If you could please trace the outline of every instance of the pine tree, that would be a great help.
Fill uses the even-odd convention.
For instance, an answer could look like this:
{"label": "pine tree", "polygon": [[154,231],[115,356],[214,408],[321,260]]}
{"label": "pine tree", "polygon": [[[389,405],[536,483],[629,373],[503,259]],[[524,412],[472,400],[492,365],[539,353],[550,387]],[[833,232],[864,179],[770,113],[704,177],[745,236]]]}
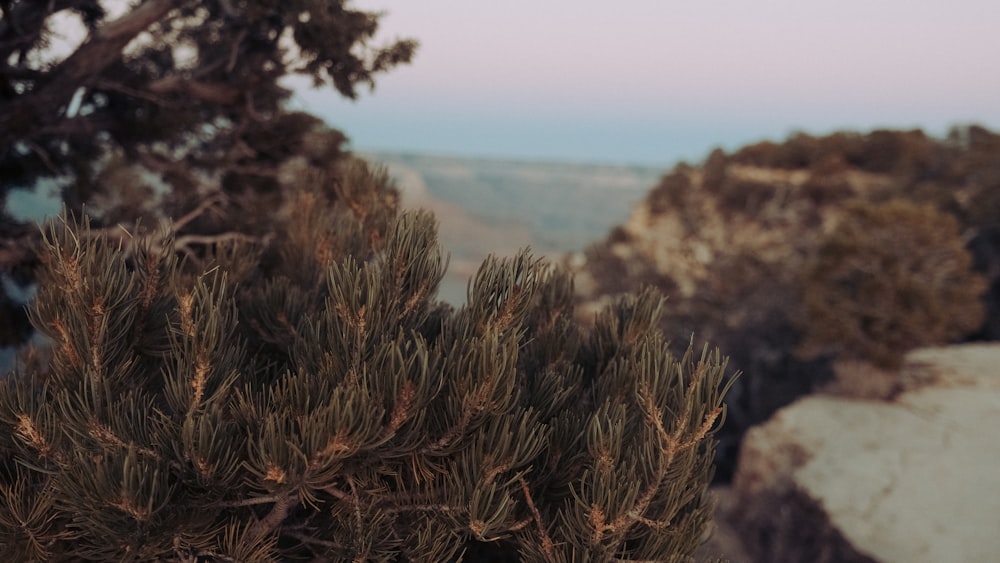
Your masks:
{"label": "pine tree", "polygon": [[620,300],[599,315],[587,331],[573,320],[573,282],[567,273],[522,253],[512,258],[489,258],[469,285],[468,304],[456,310],[434,299],[447,262],[437,244],[435,219],[426,212],[395,213],[385,175],[348,160],[330,186],[307,182],[293,192],[268,239],[219,238],[193,249],[171,230],[146,235],[103,229],[67,215],[50,225],[43,240],[40,292],[31,310],[32,323],[52,342],[48,351],[28,351],[15,373],[0,381],[0,551],[13,560],[374,561],[522,560],[527,561],[689,561],[710,520],[713,434],[722,423],[725,361],[716,351],[672,356],[658,327],[663,301],[651,290]]}

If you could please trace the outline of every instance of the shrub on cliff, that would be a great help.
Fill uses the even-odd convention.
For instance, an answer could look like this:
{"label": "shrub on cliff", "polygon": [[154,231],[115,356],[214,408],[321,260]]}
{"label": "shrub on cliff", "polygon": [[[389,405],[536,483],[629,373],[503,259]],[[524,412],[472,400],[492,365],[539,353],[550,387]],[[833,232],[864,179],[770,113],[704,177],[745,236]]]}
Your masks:
{"label": "shrub on cliff", "polygon": [[[433,300],[444,266],[433,218],[425,213],[380,213],[378,200],[298,191],[276,236],[249,249],[244,241],[214,241],[182,260],[173,234],[129,239],[64,219],[51,227],[44,240],[41,288],[31,314],[35,327],[51,339],[51,360],[32,359],[0,383],[0,549],[15,560],[266,560],[445,561],[467,552],[532,561],[686,560],[702,538],[713,507],[709,494],[715,430],[722,421],[722,381],[726,362],[717,352],[672,356],[658,327],[662,300],[650,291],[618,300],[585,332],[574,322],[572,282],[567,274],[523,254],[511,259],[488,259],[470,286],[468,304],[456,311]],[[342,179],[339,194],[369,193],[379,178],[356,167]]]}
{"label": "shrub on cliff", "polygon": [[907,351],[916,347],[951,342],[975,331],[983,321],[984,278],[972,271],[972,261],[959,236],[957,220],[931,207],[902,200],[892,200],[882,204],[858,201],[848,204],[844,218],[820,247],[803,276],[803,312],[800,322],[803,339],[800,350],[805,356],[832,353],[840,358],[867,360],[881,367],[894,368]]}

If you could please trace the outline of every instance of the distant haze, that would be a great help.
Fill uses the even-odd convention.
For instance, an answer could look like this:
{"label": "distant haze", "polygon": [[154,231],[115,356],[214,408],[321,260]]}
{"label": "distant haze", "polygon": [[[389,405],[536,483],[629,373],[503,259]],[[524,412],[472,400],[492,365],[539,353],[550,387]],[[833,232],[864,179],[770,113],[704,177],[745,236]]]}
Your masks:
{"label": "distant haze", "polygon": [[992,128],[1000,128],[1000,32],[1000,2],[981,0],[847,0],[820,3],[797,0],[713,0],[707,1],[623,0],[619,2],[532,0],[369,0],[353,3],[361,9],[386,11],[380,38],[412,37],[422,42],[414,63],[381,76],[374,93],[363,92],[358,102],[343,101],[334,92],[298,88],[297,103],[345,131],[357,148],[514,158],[670,164],[679,158],[700,160],[715,145],[731,148],[764,138],[781,138],[794,130],[823,133],[837,129],[922,128],[940,136],[951,125],[976,122]]}

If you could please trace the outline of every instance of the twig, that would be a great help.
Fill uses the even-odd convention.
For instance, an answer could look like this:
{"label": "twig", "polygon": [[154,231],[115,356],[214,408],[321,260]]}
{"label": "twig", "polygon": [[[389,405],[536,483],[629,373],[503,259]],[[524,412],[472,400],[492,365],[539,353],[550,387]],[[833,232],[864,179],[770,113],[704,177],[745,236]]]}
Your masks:
{"label": "twig", "polygon": [[211,207],[224,201],[226,197],[222,194],[217,192],[207,198],[194,209],[173,222],[172,229],[175,231],[179,230],[209,209]]}
{"label": "twig", "polygon": [[432,512],[452,512],[461,513],[465,511],[464,507],[455,506],[444,504],[424,504],[420,505],[409,505],[392,507],[382,510],[386,514],[396,514],[413,511]]}
{"label": "twig", "polygon": [[520,474],[518,478],[524,495],[529,508],[532,513],[540,535],[542,539],[542,550],[549,559],[554,559],[554,545],[545,528],[542,522],[541,516],[534,502],[526,481]]}
{"label": "twig", "polygon": [[317,545],[332,549],[345,550],[344,546],[335,542],[327,540],[322,540],[308,535],[301,532],[284,532],[283,535],[291,537],[308,544]]}
{"label": "twig", "polygon": [[186,235],[179,237],[175,240],[175,248],[180,249],[189,247],[196,244],[209,245],[236,240],[242,240],[252,242],[260,242],[261,238],[238,232],[226,232],[214,235]]}
{"label": "twig", "polygon": [[275,500],[274,505],[269,513],[262,519],[256,522],[249,531],[250,538],[262,538],[276,529],[287,516],[289,511],[294,505],[297,499],[297,494],[293,492],[281,495]]}
{"label": "twig", "polygon": [[287,492],[278,494],[257,497],[235,501],[230,501],[219,503],[219,506],[230,508],[233,507],[243,507],[271,503],[275,502],[281,498],[287,496]]}
{"label": "twig", "polygon": [[167,100],[155,94],[128,87],[118,83],[107,80],[96,80],[92,86],[93,88],[117,92],[132,97],[149,101],[161,106],[166,106],[170,105]]}

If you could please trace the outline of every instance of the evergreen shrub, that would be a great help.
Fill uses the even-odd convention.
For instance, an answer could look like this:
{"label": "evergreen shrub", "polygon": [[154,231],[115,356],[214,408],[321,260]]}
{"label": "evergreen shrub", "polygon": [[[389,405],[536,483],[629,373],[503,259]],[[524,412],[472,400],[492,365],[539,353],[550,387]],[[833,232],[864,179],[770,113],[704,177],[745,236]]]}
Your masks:
{"label": "evergreen shrub", "polygon": [[831,353],[842,359],[870,361],[877,366],[890,369],[898,366],[906,352],[917,347],[951,342],[975,331],[984,322],[982,297],[987,286],[983,277],[972,270],[972,260],[959,235],[957,220],[929,205],[896,199],[881,204],[857,200],[847,204],[844,218],[820,246],[804,274],[801,352],[807,356]]}
{"label": "evergreen shrub", "polygon": [[435,219],[426,212],[389,213],[362,195],[385,180],[357,165],[337,184],[336,198],[312,189],[293,194],[274,237],[254,243],[225,238],[182,253],[173,234],[121,236],[66,216],[50,225],[43,239],[40,291],[31,309],[32,322],[51,342],[49,356],[31,353],[0,384],[0,551],[10,560],[155,561],[447,561],[463,557],[539,561],[688,561],[705,536],[713,505],[709,491],[717,428],[722,424],[725,360],[717,351],[671,355],[658,327],[663,302],[652,290],[621,299],[598,316],[594,328],[585,330],[573,320],[573,282],[567,273],[522,253],[510,259],[488,258],[470,284],[467,304],[455,310],[433,298],[447,264],[437,244]]}

